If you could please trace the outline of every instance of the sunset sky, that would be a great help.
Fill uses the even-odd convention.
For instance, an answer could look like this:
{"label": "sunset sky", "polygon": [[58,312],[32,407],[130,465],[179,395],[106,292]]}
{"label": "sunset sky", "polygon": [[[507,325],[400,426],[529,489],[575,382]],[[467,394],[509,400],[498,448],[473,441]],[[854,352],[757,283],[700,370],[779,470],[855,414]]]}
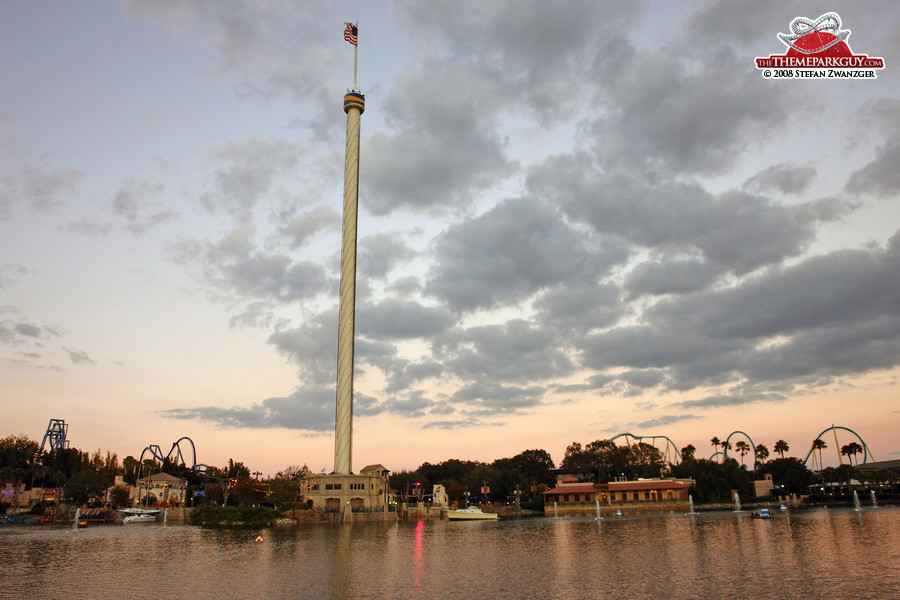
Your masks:
{"label": "sunset sky", "polygon": [[[343,96],[353,83],[353,47],[342,38],[345,20],[359,22],[359,88],[367,97],[362,121],[353,469],[378,462],[395,471],[452,458],[489,461],[539,447],[561,462],[567,446],[621,434],[664,435],[709,457],[710,439],[741,431],[770,448],[782,438],[802,460],[818,433],[834,424],[860,433],[877,460],[900,459],[900,10],[896,0],[865,2],[706,1],[554,2],[491,1],[38,0],[0,3],[0,435],[25,434],[39,442],[51,418],[65,419],[73,447],[137,456],[152,443],[166,450],[183,435],[195,441],[200,463],[221,466],[231,457],[266,475],[302,463],[315,471],[332,470],[344,134]],[[885,58],[877,80],[767,80],[753,58],[786,52],[778,37],[798,15],[814,19],[830,10],[840,14],[853,53]],[[833,434],[828,432],[825,465],[838,463]],[[856,440],[840,429],[839,445]]]}

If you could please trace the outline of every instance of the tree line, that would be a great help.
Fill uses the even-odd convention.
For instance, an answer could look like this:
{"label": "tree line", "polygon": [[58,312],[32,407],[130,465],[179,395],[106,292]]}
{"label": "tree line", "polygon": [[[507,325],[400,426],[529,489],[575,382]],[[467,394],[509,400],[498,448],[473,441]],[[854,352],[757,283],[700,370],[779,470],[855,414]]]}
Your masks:
{"label": "tree line", "polygon": [[[468,502],[518,503],[525,508],[541,509],[543,492],[554,486],[560,474],[576,475],[583,481],[603,483],[619,479],[630,480],[655,477],[691,478],[695,482],[691,492],[697,503],[729,503],[735,490],[744,498],[753,497],[753,481],[770,474],[784,494],[806,494],[811,483],[824,482],[847,483],[860,477],[851,463],[827,468],[816,474],[797,458],[785,455],[791,448],[781,439],[772,447],[779,457],[769,460],[769,449],[761,444],[753,448],[741,441],[734,444],[741,461],[731,457],[715,460],[715,456],[732,448],[714,436],[710,442],[716,452],[711,459],[698,458],[696,448],[690,444],[681,449],[682,461],[671,465],[658,448],[643,442],[619,445],[609,440],[597,440],[584,444],[571,442],[558,468],[547,450],[527,449],[514,456],[487,462],[450,459],[434,464],[427,461],[414,470],[391,473],[390,484],[403,501],[430,500],[434,484],[444,485],[450,501],[462,504]],[[205,472],[197,472],[184,465],[147,459],[143,463],[129,455],[120,462],[115,453],[87,452],[72,448],[41,452],[38,443],[22,435],[0,438],[0,483],[65,489],[62,500],[81,505],[106,502],[106,493],[118,475],[129,485],[135,485],[138,479],[161,471],[187,480],[186,500],[189,504],[252,505],[264,503],[282,507],[299,504],[302,499],[301,481],[308,472],[293,465],[262,481],[242,462],[231,459],[222,467],[208,467]],[[867,475],[870,481],[895,483],[898,477],[889,471]],[[128,488],[113,489],[109,499],[115,504],[127,503]],[[842,447],[842,453],[853,459],[862,449],[856,443]],[[744,458],[754,449],[757,461],[749,471]],[[812,447],[819,452],[828,445],[819,439]]]}

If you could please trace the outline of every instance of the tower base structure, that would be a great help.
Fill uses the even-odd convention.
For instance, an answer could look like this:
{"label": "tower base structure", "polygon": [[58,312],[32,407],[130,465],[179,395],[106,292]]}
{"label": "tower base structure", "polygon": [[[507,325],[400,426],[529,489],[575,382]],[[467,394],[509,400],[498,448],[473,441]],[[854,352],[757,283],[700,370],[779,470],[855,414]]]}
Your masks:
{"label": "tower base structure", "polygon": [[390,499],[389,472],[382,464],[368,465],[358,474],[318,474],[308,473],[300,481],[302,499],[310,508],[322,510],[326,514],[338,515],[338,521],[352,520],[354,515],[361,517],[368,515],[396,513],[396,506]]}

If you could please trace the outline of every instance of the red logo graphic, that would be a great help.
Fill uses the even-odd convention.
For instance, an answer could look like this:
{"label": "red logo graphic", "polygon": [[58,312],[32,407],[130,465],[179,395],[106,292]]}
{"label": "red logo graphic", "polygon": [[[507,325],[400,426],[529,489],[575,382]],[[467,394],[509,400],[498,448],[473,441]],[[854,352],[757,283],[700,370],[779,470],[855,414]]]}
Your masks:
{"label": "red logo graphic", "polygon": [[790,34],[778,33],[776,37],[788,47],[785,54],[756,58],[756,68],[763,71],[764,78],[862,78],[873,79],[877,78],[876,70],[884,69],[884,58],[853,53],[847,42],[851,30],[843,29],[840,17],[837,13],[829,12],[814,20],[803,17],[796,17],[790,24]]}

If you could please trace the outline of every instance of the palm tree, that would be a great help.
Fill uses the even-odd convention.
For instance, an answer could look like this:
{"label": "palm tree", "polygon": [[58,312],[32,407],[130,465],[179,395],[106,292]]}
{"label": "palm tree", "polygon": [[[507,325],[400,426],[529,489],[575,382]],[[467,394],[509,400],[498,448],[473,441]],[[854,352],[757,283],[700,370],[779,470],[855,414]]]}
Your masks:
{"label": "palm tree", "polygon": [[751,446],[746,442],[744,440],[740,440],[735,444],[735,448],[739,453],[741,457],[741,465],[744,466],[744,458],[747,453],[752,450]]}
{"label": "palm tree", "polygon": [[681,449],[682,460],[694,459],[695,455],[696,449],[692,444],[688,444],[688,445]]}
{"label": "palm tree", "polygon": [[723,448],[723,453],[727,454],[727,451],[731,449],[732,447],[731,443],[726,440],[721,443],[721,444]]}
{"label": "palm tree", "polygon": [[784,453],[789,451],[789,446],[787,442],[783,440],[778,440],[773,447],[774,451],[780,454],[780,458],[784,459]]}
{"label": "palm tree", "polygon": [[718,452],[718,447],[721,442],[717,436],[712,438],[711,439],[711,445],[714,445],[716,455]]}
{"label": "palm tree", "polygon": [[822,460],[822,449],[827,448],[827,444],[822,439],[818,438],[812,442],[812,450],[818,450],[819,458],[819,467],[820,471],[823,467]]}
{"label": "palm tree", "polygon": [[[861,446],[855,442],[851,442],[845,446],[841,446],[841,453],[849,459],[851,466],[853,463],[851,457],[855,458],[858,453],[862,452],[862,446]],[[856,462],[859,464],[859,461]]]}
{"label": "palm tree", "polygon": [[765,463],[769,456],[769,451],[767,447],[762,444],[758,444],[755,449],[756,457],[757,461],[755,467],[758,469],[761,465]]}
{"label": "palm tree", "polygon": [[[852,442],[848,445],[851,447],[851,451],[854,458],[857,453],[863,453],[864,449],[861,445],[856,442]],[[856,459],[856,463],[858,466],[858,459]]]}

